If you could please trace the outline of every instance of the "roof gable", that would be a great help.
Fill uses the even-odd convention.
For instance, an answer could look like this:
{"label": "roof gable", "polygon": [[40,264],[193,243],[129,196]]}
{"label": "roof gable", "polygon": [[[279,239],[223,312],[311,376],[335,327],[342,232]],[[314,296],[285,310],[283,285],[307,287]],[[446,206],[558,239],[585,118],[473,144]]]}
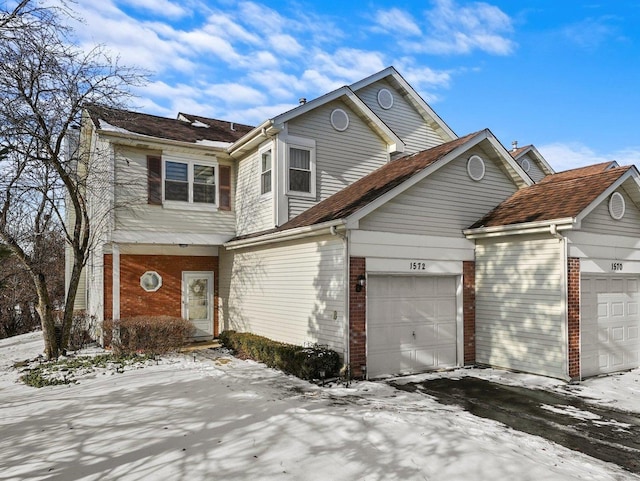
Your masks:
{"label": "roof gable", "polygon": [[555,170],[550,166],[534,145],[529,145],[522,147],[513,149],[509,152],[512,157],[517,161],[526,156],[535,161],[538,167],[542,172],[544,176],[555,174]]}
{"label": "roof gable", "polygon": [[469,230],[556,220],[561,219],[576,219],[584,216],[607,195],[630,175],[638,175],[633,166],[621,167],[604,170],[605,164],[596,165],[559,173],[549,176],[539,183],[517,192],[481,219],[472,225]]}

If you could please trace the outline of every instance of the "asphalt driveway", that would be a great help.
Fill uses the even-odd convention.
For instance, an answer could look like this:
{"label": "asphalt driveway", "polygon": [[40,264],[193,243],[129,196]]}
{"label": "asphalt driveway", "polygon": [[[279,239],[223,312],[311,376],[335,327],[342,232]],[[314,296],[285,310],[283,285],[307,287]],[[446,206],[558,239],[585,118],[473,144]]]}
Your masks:
{"label": "asphalt driveway", "polygon": [[390,385],[404,391],[428,394],[444,404],[459,406],[474,415],[498,421],[516,430],[540,436],[571,449],[605,461],[614,463],[634,473],[640,473],[640,415],[589,403],[577,397],[547,391],[504,385],[473,377],[463,377],[458,379],[441,378],[417,382],[389,381]]}

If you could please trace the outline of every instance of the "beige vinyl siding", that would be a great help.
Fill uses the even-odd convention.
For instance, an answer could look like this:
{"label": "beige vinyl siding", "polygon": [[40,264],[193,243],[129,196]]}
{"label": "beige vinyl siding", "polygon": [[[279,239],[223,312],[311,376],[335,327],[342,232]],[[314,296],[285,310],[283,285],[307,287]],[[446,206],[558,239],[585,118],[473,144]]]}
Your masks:
{"label": "beige vinyl siding", "polygon": [[478,182],[471,179],[467,173],[467,159],[476,152],[470,152],[454,160],[360,220],[360,229],[367,230],[438,236],[463,237],[462,230],[468,227],[516,191],[516,187],[497,166],[494,162],[478,152],[485,160],[486,172],[484,179]]}
{"label": "beige vinyl siding", "polygon": [[342,240],[328,236],[311,240],[295,241],[259,248],[220,252],[220,293],[223,328],[258,334],[279,341],[301,345],[312,343],[324,344],[344,354],[345,322],[345,271],[343,259],[344,247]]}
{"label": "beige vinyl siding", "polygon": [[260,157],[258,152],[254,152],[240,161],[238,165],[238,171],[237,194],[235,198],[235,207],[237,219],[237,234],[242,235],[254,232],[259,232],[273,228],[275,224],[273,206],[273,193],[263,196],[260,192]]}
{"label": "beige vinyl siding", "polygon": [[489,240],[478,240],[476,250],[476,359],[478,363],[566,379],[566,325],[564,313],[564,266],[563,243],[556,239],[540,236],[536,237]]}
{"label": "beige vinyl siding", "polygon": [[523,155],[525,156],[520,157],[517,161],[521,166],[524,158],[530,163],[530,168],[527,173],[531,178],[534,182],[538,182],[546,176],[539,166],[538,162],[531,157],[527,154]]}
{"label": "beige vinyl siding", "polygon": [[[305,199],[289,196],[289,211],[290,217],[294,216],[330,196],[364,176],[385,164],[389,158],[387,144],[359,117],[341,101],[333,101],[289,122],[288,133],[293,136],[316,140],[316,199]],[[343,109],[349,115],[349,127],[343,132],[336,131],[331,125],[330,120],[331,112],[337,108]]]}
{"label": "beige vinyl siding", "polygon": [[[87,263],[83,272],[86,277],[87,283],[87,304],[86,308],[89,315],[94,317],[99,320],[103,320],[104,316],[104,250],[102,245],[98,245],[91,253]],[[111,283],[111,280],[106,281]]]}
{"label": "beige vinyl siding", "polygon": [[[235,234],[235,211],[228,211],[198,209],[197,205],[185,203],[185,207],[149,205],[147,201],[147,155],[154,153],[150,151],[119,148],[116,153],[116,200],[115,229],[125,231],[139,231],[171,233],[218,234]],[[232,185],[236,182],[232,175]],[[216,193],[216,200],[220,194]]]}
{"label": "beige vinyl siding", "polygon": [[[436,131],[427,124],[425,120],[413,106],[403,97],[401,93],[383,79],[359,90],[357,94],[373,112],[385,122],[405,143],[405,154],[410,154],[442,144],[445,140],[440,137]],[[389,109],[383,109],[379,104],[377,99],[378,91],[383,88],[388,89],[393,95],[394,99],[393,106]]]}
{"label": "beige vinyl siding", "polygon": [[622,219],[618,220],[613,219],[609,212],[609,198],[606,199],[583,219],[581,229],[581,231],[599,233],[609,235],[614,235],[640,237],[640,211],[635,205],[631,199],[623,189],[616,190],[623,195],[625,202],[625,213]]}

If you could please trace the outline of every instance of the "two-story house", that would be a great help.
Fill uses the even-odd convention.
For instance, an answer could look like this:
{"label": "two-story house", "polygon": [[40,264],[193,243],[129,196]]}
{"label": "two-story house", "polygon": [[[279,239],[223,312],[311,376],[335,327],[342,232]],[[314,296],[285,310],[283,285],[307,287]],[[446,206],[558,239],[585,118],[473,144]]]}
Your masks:
{"label": "two-story house", "polygon": [[393,67],[300,105],[255,127],[184,114],[172,119],[88,105],[80,133],[92,160],[112,188],[98,190],[93,199],[99,239],[85,270],[84,290],[77,305],[102,320],[150,313],[182,316],[194,322],[196,338],[212,338],[225,328],[246,331],[293,344],[320,343],[338,351],[356,376],[377,376],[424,371],[478,363],[569,379],[638,366],[640,247],[640,194],[637,169],[608,163],[556,174],[533,145],[507,151],[488,129],[458,137]]}

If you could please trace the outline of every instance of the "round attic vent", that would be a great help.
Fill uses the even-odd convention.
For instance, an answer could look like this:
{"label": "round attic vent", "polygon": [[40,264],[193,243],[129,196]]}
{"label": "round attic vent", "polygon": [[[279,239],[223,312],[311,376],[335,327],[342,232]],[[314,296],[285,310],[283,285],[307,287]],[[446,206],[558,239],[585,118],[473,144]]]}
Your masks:
{"label": "round attic vent", "polygon": [[378,91],[377,98],[379,105],[385,110],[389,109],[393,106],[394,100],[393,95],[388,89],[384,88]]}
{"label": "round attic vent", "polygon": [[335,130],[340,131],[344,131],[348,128],[349,124],[349,119],[348,115],[344,110],[340,109],[334,109],[331,113],[330,121],[331,119],[331,124]]}
{"label": "round attic vent", "polygon": [[485,174],[485,165],[484,161],[480,156],[476,155],[472,155],[468,160],[467,165],[467,169],[469,177],[474,181],[478,181],[482,180]]}
{"label": "round attic vent", "polygon": [[618,192],[614,192],[611,196],[609,200],[609,211],[612,218],[616,220],[621,220],[625,213],[625,201],[623,196]]}
{"label": "round attic vent", "polygon": [[531,165],[528,159],[522,159],[520,164],[523,170],[528,173],[531,167]]}

